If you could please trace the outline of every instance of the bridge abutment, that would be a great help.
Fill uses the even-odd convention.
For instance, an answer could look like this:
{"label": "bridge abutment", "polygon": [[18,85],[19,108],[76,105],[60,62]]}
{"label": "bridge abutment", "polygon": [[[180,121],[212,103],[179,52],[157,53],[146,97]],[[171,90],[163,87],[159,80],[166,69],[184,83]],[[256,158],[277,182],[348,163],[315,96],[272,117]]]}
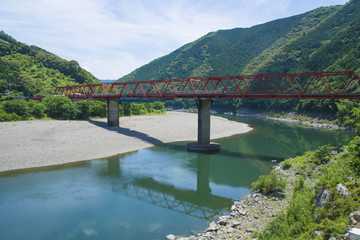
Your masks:
{"label": "bridge abutment", "polygon": [[197,99],[198,113],[198,140],[197,142],[189,143],[186,148],[190,151],[203,152],[216,152],[220,150],[220,144],[210,142],[210,109],[212,104],[212,100],[210,99]]}
{"label": "bridge abutment", "polygon": [[107,100],[107,123],[109,127],[119,127],[119,104],[116,100],[108,99]]}

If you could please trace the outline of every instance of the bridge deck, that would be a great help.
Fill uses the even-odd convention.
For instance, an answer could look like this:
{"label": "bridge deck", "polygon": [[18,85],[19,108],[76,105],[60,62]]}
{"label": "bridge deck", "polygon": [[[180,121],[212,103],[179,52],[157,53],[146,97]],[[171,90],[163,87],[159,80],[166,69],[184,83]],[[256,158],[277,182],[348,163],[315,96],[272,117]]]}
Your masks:
{"label": "bridge deck", "polygon": [[147,98],[160,99],[189,98],[251,98],[274,99],[274,98],[293,99],[360,99],[360,77],[355,72],[349,71],[344,71],[340,72],[302,73],[253,75],[239,76],[214,77],[200,78],[171,79],[161,80],[153,80],[130,82],[122,82],[110,84],[100,84],[57,87],[54,94],[75,99],[129,99],[134,98],[143,99]]}

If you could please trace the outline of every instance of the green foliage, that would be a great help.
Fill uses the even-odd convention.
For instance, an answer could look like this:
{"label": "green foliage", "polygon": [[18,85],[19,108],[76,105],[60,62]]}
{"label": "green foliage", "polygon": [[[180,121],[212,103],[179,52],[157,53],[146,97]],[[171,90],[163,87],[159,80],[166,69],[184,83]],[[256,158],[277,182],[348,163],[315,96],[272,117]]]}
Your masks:
{"label": "green foliage", "polygon": [[356,136],[349,144],[347,147],[347,149],[352,155],[352,167],[355,169],[356,173],[360,174],[360,136]]}
{"label": "green foliage", "polygon": [[274,192],[283,191],[286,185],[286,180],[278,178],[278,172],[274,171],[273,171],[268,175],[264,175],[260,176],[260,178],[252,184],[252,191],[258,191],[265,194],[269,194]]}
{"label": "green foliage", "polygon": [[310,235],[306,238],[298,238],[304,231],[307,232],[308,227],[312,224],[314,220],[311,202],[310,202],[312,194],[311,188],[302,188],[294,198],[290,201],[289,206],[285,212],[279,214],[276,218],[271,221],[269,225],[266,229],[259,237],[260,240],[281,239],[310,239]]}
{"label": "green foliage", "polygon": [[55,119],[76,119],[78,114],[79,114],[80,110],[77,109],[75,103],[70,100],[69,98],[61,96],[46,96],[42,101],[45,107],[45,113],[46,113],[48,117]]}
{"label": "green foliage", "polygon": [[124,116],[141,115],[162,114],[165,113],[165,104],[162,102],[142,103],[127,103],[123,102],[125,103],[121,103],[120,112],[120,116]]}
{"label": "green foliage", "polygon": [[293,195],[295,196],[300,193],[301,195],[301,191],[304,189],[305,185],[305,182],[306,178],[302,175],[300,176],[299,177],[295,179],[293,191]]}
{"label": "green foliage", "polygon": [[324,164],[328,162],[330,160],[331,156],[330,152],[335,148],[328,146],[321,146],[323,147],[319,147],[315,152],[315,158],[313,162],[318,165],[320,164]]}
{"label": "green foliage", "polygon": [[31,116],[35,118],[40,119],[44,117],[45,117],[45,106],[41,102],[32,100],[29,100],[28,102],[28,106],[30,110],[29,112]]}
{"label": "green foliage", "polygon": [[292,167],[292,163],[291,160],[287,159],[288,160],[284,160],[281,165],[283,169],[287,170],[288,169]]}
{"label": "green foliage", "polygon": [[2,109],[0,109],[0,122],[4,122],[17,121],[21,120],[20,116],[16,115],[18,114],[12,113],[8,113]]}
{"label": "green foliage", "polygon": [[[31,100],[27,101],[23,100],[7,100],[0,103],[0,121],[15,121],[31,119],[40,119],[46,117],[57,119],[78,119],[101,118],[106,117],[107,111],[107,104],[101,101],[87,100],[80,101],[76,103],[71,101],[69,98],[61,96],[48,96],[44,98],[42,102]],[[123,103],[119,106],[120,110],[120,116],[142,115],[147,114],[163,114],[165,111],[164,103],[160,102],[154,102],[145,104],[131,103]]]}
{"label": "green foliage", "polygon": [[[316,238],[326,240],[344,234],[347,230],[347,226],[350,213],[357,210],[360,203],[359,195],[360,193],[360,188],[357,183],[359,180],[359,169],[354,168],[354,160],[358,159],[358,148],[360,139],[357,135],[354,140],[340,153],[335,156],[333,160],[323,162],[322,166],[317,166],[318,174],[312,174],[310,180],[306,169],[313,168],[314,163],[327,156],[329,151],[331,151],[331,147],[325,146],[313,152],[308,152],[303,156],[299,156],[291,160],[292,166],[296,165],[300,175],[295,181],[293,188],[293,197],[285,211],[272,220],[264,232],[257,234],[256,238],[269,240],[276,239],[311,239],[311,234],[315,231],[321,231],[324,236]],[[332,200],[328,202],[321,208],[315,208],[315,200],[319,190],[324,186],[329,190]],[[350,193],[349,195],[343,196],[337,191],[336,187],[340,182],[347,187]],[[313,187],[310,183],[311,181],[315,186]],[[350,152],[345,152],[347,148]]]}
{"label": "green foliage", "polygon": [[0,34],[0,94],[11,92],[21,93],[26,96],[33,95],[40,95],[53,94],[55,87],[60,86],[82,84],[100,83],[101,82],[88,72],[81,68],[76,61],[68,61],[60,58],[36,46],[29,46],[19,42],[1,31]]}
{"label": "green foliage", "polygon": [[30,112],[30,108],[25,100],[12,100],[10,101],[5,101],[1,103],[1,107],[5,112],[9,114],[13,113],[21,117],[21,120],[25,120],[29,118],[31,116]]}

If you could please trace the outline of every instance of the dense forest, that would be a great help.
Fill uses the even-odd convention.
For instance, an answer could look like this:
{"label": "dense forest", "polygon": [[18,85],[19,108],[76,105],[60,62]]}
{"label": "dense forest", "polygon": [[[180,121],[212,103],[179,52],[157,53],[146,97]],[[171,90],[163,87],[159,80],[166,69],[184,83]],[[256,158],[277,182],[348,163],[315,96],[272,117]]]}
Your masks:
{"label": "dense forest", "polygon": [[[123,77],[118,81],[132,81],[154,79],[197,77],[281,73],[328,71],[341,71],[346,70],[360,72],[360,1],[353,0],[343,6],[323,7],[303,14],[273,21],[248,28],[239,28],[212,32],[193,42],[185,45],[166,56],[159,58]],[[218,111],[231,111],[235,112],[244,109],[259,111],[293,111],[310,114],[319,113],[324,116],[332,118],[349,118],[349,109],[358,106],[358,101],[318,100],[260,100],[248,99],[246,100],[216,100],[213,108]],[[169,101],[166,105],[174,108],[194,106],[194,101]]]}
{"label": "dense forest", "polygon": [[[41,101],[19,99],[13,100],[8,100],[0,102],[0,122],[7,121],[15,121],[47,118],[65,120],[85,119],[94,118],[105,118],[107,113],[107,105],[104,101],[86,100],[75,102],[64,96],[56,96],[48,95]],[[164,103],[160,102],[136,103],[132,103],[122,102],[119,108],[119,116],[146,115],[157,114],[161,114],[165,113]]]}
{"label": "dense forest", "polygon": [[[86,100],[78,102],[73,102],[68,97],[53,96],[54,90],[57,86],[102,83],[90,73],[80,67],[76,61],[67,61],[36,46],[29,46],[16,40],[2,31],[0,31],[0,121],[15,121],[33,119],[49,118],[54,119],[85,119],[97,117],[106,117],[106,103],[101,101],[94,101]],[[145,104],[135,103],[122,103],[120,107],[120,116],[125,116],[149,114],[160,114],[165,112],[164,104],[159,102]],[[26,98],[32,95],[42,95],[46,96],[41,102],[31,100],[25,101]]]}
{"label": "dense forest", "polygon": [[83,84],[99,83],[101,82],[90,73],[80,67],[76,61],[67,61],[36,46],[29,46],[16,40],[2,31],[0,31],[0,100],[9,95],[25,95],[23,96],[53,94],[54,90],[56,86]]}

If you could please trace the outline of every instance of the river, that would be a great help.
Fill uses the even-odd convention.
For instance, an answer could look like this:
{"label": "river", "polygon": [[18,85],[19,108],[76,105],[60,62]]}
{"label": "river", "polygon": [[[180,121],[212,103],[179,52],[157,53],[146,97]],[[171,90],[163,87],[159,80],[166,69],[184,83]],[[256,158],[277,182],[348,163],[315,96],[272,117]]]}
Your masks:
{"label": "river", "polygon": [[290,126],[286,124],[269,120],[243,118],[238,120],[249,124],[255,129],[248,133],[221,139],[214,141],[221,144],[221,151],[216,154],[201,154],[186,151],[186,143],[182,142],[166,144],[105,159],[99,159],[60,166],[0,173],[0,239],[145,239],[164,239],[167,234],[183,235],[187,236],[205,229],[210,220],[227,213],[234,200],[239,200],[250,191],[251,185],[260,175],[268,173],[275,163],[326,144],[337,145],[346,144],[354,135],[349,132]]}

